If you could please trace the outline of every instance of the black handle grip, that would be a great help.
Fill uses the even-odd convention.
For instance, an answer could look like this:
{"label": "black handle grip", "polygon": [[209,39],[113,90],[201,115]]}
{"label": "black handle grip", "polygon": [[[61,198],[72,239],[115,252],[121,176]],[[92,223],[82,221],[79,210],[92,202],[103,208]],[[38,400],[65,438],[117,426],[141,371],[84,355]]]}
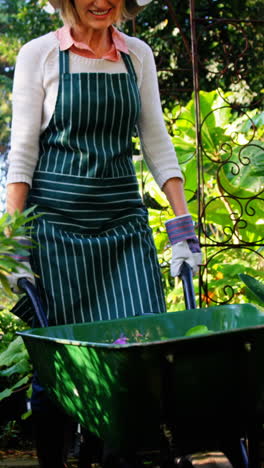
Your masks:
{"label": "black handle grip", "polygon": [[185,302],[186,309],[195,309],[196,307],[195,294],[194,290],[193,281],[192,269],[188,263],[187,262],[183,262],[181,266],[180,273],[180,277],[182,281],[183,285],[183,289]]}
{"label": "black handle grip", "polygon": [[18,280],[18,284],[19,288],[26,292],[30,300],[34,310],[35,314],[36,317],[39,323],[40,327],[47,327],[48,325],[48,321],[43,308],[42,304],[35,287],[30,281],[25,278],[21,278]]}

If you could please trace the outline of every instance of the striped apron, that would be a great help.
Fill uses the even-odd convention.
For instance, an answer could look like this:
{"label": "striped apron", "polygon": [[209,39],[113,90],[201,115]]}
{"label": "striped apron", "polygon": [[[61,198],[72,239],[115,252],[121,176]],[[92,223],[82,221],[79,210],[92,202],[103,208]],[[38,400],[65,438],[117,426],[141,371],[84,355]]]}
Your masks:
{"label": "striped apron", "polygon": [[[39,160],[34,175],[28,202],[29,206],[36,205],[35,213],[42,213],[32,224],[32,237],[37,245],[32,251],[32,269],[38,275],[37,286],[50,325],[113,319],[149,313],[166,312],[161,282],[161,277],[147,212],[140,195],[133,162],[131,137],[140,111],[140,98],[134,68],[129,55],[121,53],[128,73],[69,73],[69,51],[59,51],[60,71],[59,88],[55,110],[47,129],[41,134]],[[12,311],[31,324],[32,310],[27,297],[23,297]]]}

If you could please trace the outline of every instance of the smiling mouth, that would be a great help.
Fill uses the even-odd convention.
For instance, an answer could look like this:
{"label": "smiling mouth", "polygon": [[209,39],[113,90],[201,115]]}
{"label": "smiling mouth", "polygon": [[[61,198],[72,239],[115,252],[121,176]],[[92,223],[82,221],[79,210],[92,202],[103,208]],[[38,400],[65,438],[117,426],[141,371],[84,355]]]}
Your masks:
{"label": "smiling mouth", "polygon": [[103,16],[107,15],[110,11],[112,9],[108,9],[108,10],[101,11],[95,10],[89,10],[91,14],[92,13],[94,15],[100,17],[98,16]]}

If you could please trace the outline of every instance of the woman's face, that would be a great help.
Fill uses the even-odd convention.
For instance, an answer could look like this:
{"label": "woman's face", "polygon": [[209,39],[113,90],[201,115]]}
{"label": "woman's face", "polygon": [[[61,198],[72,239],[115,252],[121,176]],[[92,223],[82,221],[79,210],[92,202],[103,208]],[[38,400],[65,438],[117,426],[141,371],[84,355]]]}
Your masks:
{"label": "woman's face", "polygon": [[123,4],[124,0],[74,0],[74,5],[83,26],[89,28],[97,30],[101,30],[107,28],[114,23],[119,19]]}

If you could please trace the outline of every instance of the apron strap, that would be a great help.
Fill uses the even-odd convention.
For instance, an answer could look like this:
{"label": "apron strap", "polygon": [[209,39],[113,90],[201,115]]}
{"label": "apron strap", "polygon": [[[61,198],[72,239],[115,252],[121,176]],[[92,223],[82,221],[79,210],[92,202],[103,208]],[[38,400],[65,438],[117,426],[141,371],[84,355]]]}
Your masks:
{"label": "apron strap", "polygon": [[59,69],[60,75],[67,73],[69,73],[69,50],[61,51],[60,49],[59,54]]}
{"label": "apron strap", "polygon": [[121,55],[122,57],[128,72],[128,73],[135,81],[137,84],[137,76],[131,59],[129,55],[121,51]]}

